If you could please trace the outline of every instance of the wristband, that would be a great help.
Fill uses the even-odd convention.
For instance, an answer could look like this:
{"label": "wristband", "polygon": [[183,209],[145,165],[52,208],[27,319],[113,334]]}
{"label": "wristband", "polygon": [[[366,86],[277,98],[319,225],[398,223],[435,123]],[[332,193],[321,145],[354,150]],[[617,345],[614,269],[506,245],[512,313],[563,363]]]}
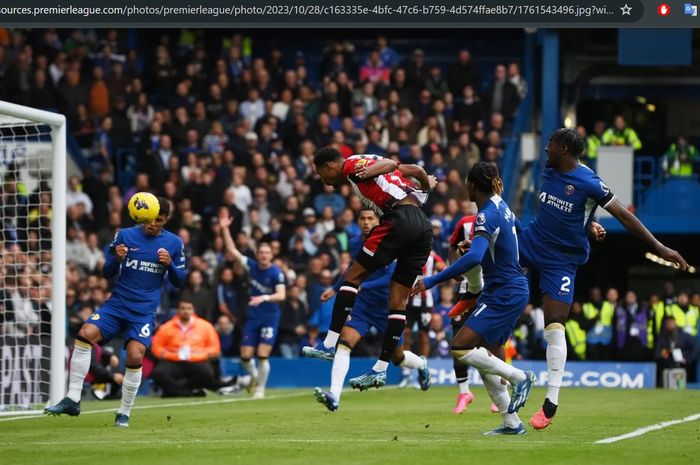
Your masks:
{"label": "wristband", "polygon": [[263,299],[265,302],[269,302],[270,301],[270,297],[269,295],[265,295],[264,294]]}

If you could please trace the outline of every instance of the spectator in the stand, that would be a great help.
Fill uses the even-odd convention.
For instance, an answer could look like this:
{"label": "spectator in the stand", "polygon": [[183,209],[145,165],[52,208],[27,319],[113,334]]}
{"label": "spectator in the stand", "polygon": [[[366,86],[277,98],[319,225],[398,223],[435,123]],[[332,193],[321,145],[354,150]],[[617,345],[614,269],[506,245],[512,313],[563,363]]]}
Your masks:
{"label": "spectator in the stand", "polygon": [[614,119],[613,127],[608,128],[604,133],[602,137],[602,144],[608,146],[631,146],[635,152],[642,148],[642,144],[635,130],[627,126],[625,119],[622,115],[616,115]]}
{"label": "spectator in the stand", "polygon": [[565,330],[567,338],[568,355],[570,359],[582,361],[586,360],[586,354],[587,350],[586,341],[587,337],[586,333],[592,324],[584,315],[580,302],[574,302],[572,306],[570,314],[565,326]]}
{"label": "spectator in the stand", "polygon": [[232,268],[228,267],[224,267],[220,269],[219,278],[219,282],[216,289],[218,309],[218,315],[224,315],[234,324],[237,322],[240,314],[237,303],[238,299],[234,282],[234,273]]}
{"label": "spectator in the stand", "polygon": [[442,75],[442,71],[440,67],[436,65],[431,67],[429,76],[426,80],[424,85],[430,94],[433,99],[440,99],[444,98],[445,94],[449,91],[447,82]]}
{"label": "spectator in the stand", "polygon": [[463,88],[461,93],[456,95],[461,95],[462,97],[455,107],[454,114],[454,120],[465,123],[470,127],[474,127],[477,121],[483,118],[483,110],[480,98],[476,95],[472,86],[468,85]]}
{"label": "spectator in the stand", "polygon": [[333,186],[323,185],[323,193],[318,194],[315,198],[314,203],[314,208],[318,214],[322,213],[325,207],[330,206],[332,209],[335,215],[340,215],[343,211],[346,204],[344,199],[341,195],[337,193]]}
{"label": "spectator in the stand", "polygon": [[376,47],[379,52],[381,61],[387,66],[391,68],[398,66],[400,59],[399,54],[392,48],[388,45],[388,41],[386,36],[380,35],[377,38],[377,43]]}
{"label": "spectator in the stand", "polygon": [[104,73],[102,67],[95,67],[93,70],[93,81],[90,86],[89,93],[89,107],[92,115],[99,118],[106,116],[110,110],[110,98],[109,91],[104,79]]}
{"label": "spectator in the stand", "polygon": [[514,62],[509,64],[508,69],[508,80],[516,87],[520,100],[524,99],[527,92],[527,83],[523,77],[521,76],[520,67],[517,63]]}
{"label": "spectator in the stand", "polygon": [[664,370],[676,368],[688,368],[694,360],[693,359],[696,347],[696,343],[690,335],[679,328],[674,318],[670,317],[665,319],[663,328],[659,336],[659,340],[655,349],[655,358],[657,362],[657,386],[662,386]]}
{"label": "spectator in the stand", "polygon": [[637,294],[633,291],[628,291],[625,296],[624,301],[619,304],[615,310],[614,327],[615,325],[614,338],[616,351],[615,356],[615,360],[636,361],[646,361],[651,359],[651,349],[653,349],[653,336],[650,332],[649,319],[650,315],[647,307],[645,303],[640,304],[637,300]]}
{"label": "spectator in the stand", "polygon": [[511,82],[507,80],[506,69],[504,65],[500,64],[495,67],[494,79],[486,92],[485,99],[485,103],[486,111],[489,115],[496,112],[501,113],[506,121],[513,121],[520,100],[517,89]]}
{"label": "spectator in the stand", "polygon": [[214,307],[214,300],[211,291],[204,280],[202,273],[198,270],[192,270],[188,277],[186,286],[181,293],[180,300],[191,303],[197,315],[209,321],[214,321],[215,308]]}
{"label": "spectator in the stand", "polygon": [[677,302],[671,305],[670,306],[670,315],[673,316],[678,327],[683,331],[694,337],[698,334],[698,326],[700,319],[700,309],[696,306],[691,304],[689,298],[689,292],[684,290],[678,294]]}
{"label": "spectator in the stand", "polygon": [[88,215],[92,214],[93,206],[92,200],[90,198],[83,190],[78,176],[70,176],[68,184],[68,190],[66,193],[66,208],[82,203],[85,207],[85,210]]}
{"label": "spectator in the stand", "polygon": [[388,65],[382,62],[379,51],[375,49],[376,50],[371,51],[364,65],[360,69],[359,78],[360,82],[369,81],[375,84],[389,84],[390,79],[390,69]]}
{"label": "spectator in the stand", "polygon": [[609,360],[611,356],[613,329],[612,325],[618,296],[617,290],[610,288],[606,295],[607,299],[603,301],[601,290],[595,286],[590,292],[590,300],[583,305],[583,309],[584,317],[591,322],[591,326],[587,333],[587,360]]}
{"label": "spectator in the stand", "polygon": [[697,164],[700,160],[697,149],[694,145],[689,143],[686,135],[679,135],[676,142],[671,145],[664,155],[662,164],[665,175],[684,177],[689,177],[693,175],[693,172],[697,170]]}
{"label": "spectator in the stand", "polygon": [[306,333],[305,325],[308,311],[306,306],[300,296],[300,289],[295,286],[290,286],[287,291],[287,299],[282,305],[282,309],[279,327],[278,345],[281,356],[288,359],[298,358],[301,339]]}
{"label": "spectator in the stand", "polygon": [[[221,351],[219,337],[213,325],[195,314],[193,302],[183,299],[179,302],[177,315],[161,326],[152,338],[151,353],[160,360],[150,376],[161,390],[163,397],[181,397],[206,396],[204,389],[216,391],[225,386],[215,376],[212,362],[217,362]],[[224,393],[229,391],[219,391]]]}
{"label": "spectator in the stand", "polygon": [[464,49],[459,52],[456,62],[451,64],[447,70],[447,82],[450,92],[455,95],[461,95],[465,86],[471,86],[477,95],[481,93],[481,79],[476,65],[472,62],[470,52]]}
{"label": "spectator in the stand", "polygon": [[429,69],[426,60],[425,52],[422,49],[418,48],[414,50],[412,58],[404,67],[406,70],[406,80],[408,85],[415,89],[421,88],[429,74]]}

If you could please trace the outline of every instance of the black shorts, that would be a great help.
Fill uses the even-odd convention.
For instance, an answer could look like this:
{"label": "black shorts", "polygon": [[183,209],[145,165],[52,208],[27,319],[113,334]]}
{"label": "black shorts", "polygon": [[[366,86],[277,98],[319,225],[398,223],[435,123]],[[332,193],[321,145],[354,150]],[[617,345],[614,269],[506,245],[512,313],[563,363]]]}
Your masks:
{"label": "black shorts", "polygon": [[411,305],[409,299],[409,303],[406,309],[406,328],[412,329],[415,323],[417,324],[419,331],[429,331],[432,314],[431,309],[423,305],[417,306]]}
{"label": "black shorts", "polygon": [[422,267],[426,263],[431,251],[433,238],[431,224],[421,209],[412,205],[399,205],[381,217],[380,224],[373,228],[366,239],[360,252],[356,258],[357,262],[369,271],[373,272],[383,266],[389,265],[392,261],[397,260],[397,264],[391,280],[407,287],[412,287],[417,276],[422,273]]}

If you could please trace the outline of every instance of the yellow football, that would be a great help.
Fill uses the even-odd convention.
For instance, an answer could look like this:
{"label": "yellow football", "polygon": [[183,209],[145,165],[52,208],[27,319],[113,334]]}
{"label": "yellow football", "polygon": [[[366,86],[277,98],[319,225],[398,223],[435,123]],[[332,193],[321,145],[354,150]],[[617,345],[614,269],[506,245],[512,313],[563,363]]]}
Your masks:
{"label": "yellow football", "polygon": [[138,223],[145,223],[153,220],[157,218],[160,209],[159,202],[156,196],[147,192],[140,192],[133,195],[129,201],[127,207],[131,218]]}

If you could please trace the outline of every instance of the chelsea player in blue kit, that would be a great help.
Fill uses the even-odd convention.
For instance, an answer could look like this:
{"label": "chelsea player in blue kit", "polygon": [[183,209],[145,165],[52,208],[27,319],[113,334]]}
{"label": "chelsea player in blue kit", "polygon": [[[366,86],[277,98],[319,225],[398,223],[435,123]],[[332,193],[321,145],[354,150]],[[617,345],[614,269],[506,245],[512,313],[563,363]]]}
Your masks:
{"label": "chelsea player in blue kit", "polygon": [[[269,359],[277,337],[281,310],[278,304],[286,299],[286,291],[284,275],[278,267],[272,264],[273,257],[272,250],[269,244],[263,243],[258,244],[256,256],[256,261],[242,254],[236,247],[229,228],[232,222],[227,210],[223,209],[219,219],[226,250],[228,256],[241,263],[248,272],[250,284],[250,300],[246,313],[246,317],[240,351],[241,365],[251,376],[251,383],[248,388],[253,394],[253,398],[262,399],[265,395],[265,388],[270,372]],[[257,368],[252,359],[256,354],[259,364]]]}
{"label": "chelsea player in blue kit", "polygon": [[[350,355],[353,349],[373,326],[382,334],[386,329],[389,312],[387,306],[390,282],[396,266],[396,260],[388,265],[380,268],[363,281],[352,310],[341,331],[335,353],[310,347],[304,347],[304,355],[333,361],[330,391],[325,392],[317,387],[314,392],[317,401],[323,404],[330,412],[338,409],[343,386],[350,364]],[[395,365],[418,370],[418,378],[422,390],[429,389],[431,382],[427,360],[409,351],[404,351],[399,344],[393,353],[392,361]],[[372,229],[379,224],[379,216],[370,208],[362,208],[357,221],[363,235],[354,237],[350,240],[349,249],[354,258],[361,249],[364,241]],[[340,288],[343,281],[342,276],[335,287],[324,292],[320,298],[324,301],[330,299]],[[367,385],[357,378],[350,381],[352,388],[364,390],[370,387],[380,387],[383,383],[379,385]]]}
{"label": "chelsea player in blue kit", "polygon": [[[495,165],[479,161],[470,171],[466,184],[470,199],[476,203],[479,209],[476,219],[474,238],[468,252],[440,273],[420,279],[412,289],[413,294],[429,289],[437,284],[459,276],[478,265],[482,267],[484,279],[484,287],[477,301],[476,307],[452,341],[451,352],[454,358],[462,364],[471,365],[479,370],[488,393],[503,417],[503,424],[485,435],[516,435],[525,434],[525,429],[516,412],[524,405],[528,398],[532,385],[537,379],[532,371],[525,372],[506,363],[496,356],[512,332],[516,322],[528,303],[529,297],[528,282],[518,262],[518,239],[516,233],[516,217],[500,196],[503,187]],[[513,387],[512,400],[508,394],[508,390],[501,382],[501,378],[508,380]]]}
{"label": "chelsea player in blue kit", "polygon": [[45,409],[46,414],[78,416],[80,412],[80,402],[83,383],[90,366],[92,346],[123,334],[126,341],[126,372],[123,380],[121,404],[116,414],[115,426],[128,428],[131,409],[142,378],[142,362],[146,351],[150,346],[156,312],[160,304],[161,293],[166,277],[176,287],[180,287],[184,280],[186,271],[186,259],[183,253],[183,244],[179,237],[162,229],[169,219],[170,205],[167,199],[159,198],[159,215],[153,221],[118,231],[108,249],[102,272],[106,278],[117,278],[110,298],[83,324],[76,339],[70,365],[69,383],[67,396],[56,405]]}
{"label": "chelsea player in blue kit", "polygon": [[587,262],[590,248],[588,240],[589,235],[595,240],[603,240],[605,233],[601,226],[591,222],[596,206],[603,207],[622,223],[626,229],[645,242],[661,257],[676,264],[680,269],[687,269],[688,265],[679,253],[665,246],[654,237],[638,219],[623,206],[600,178],[579,160],[584,148],[584,142],[575,129],[559,129],[552,134],[546,148],[547,160],[539,195],[540,207],[536,217],[528,227],[519,234],[521,266],[539,271],[545,318],[544,336],[547,342],[548,386],[547,395],[542,408],[531,418],[530,423],[535,429],[542,429],[548,426],[556,412],[567,352],[565,326],[573,299],[576,269]]}

